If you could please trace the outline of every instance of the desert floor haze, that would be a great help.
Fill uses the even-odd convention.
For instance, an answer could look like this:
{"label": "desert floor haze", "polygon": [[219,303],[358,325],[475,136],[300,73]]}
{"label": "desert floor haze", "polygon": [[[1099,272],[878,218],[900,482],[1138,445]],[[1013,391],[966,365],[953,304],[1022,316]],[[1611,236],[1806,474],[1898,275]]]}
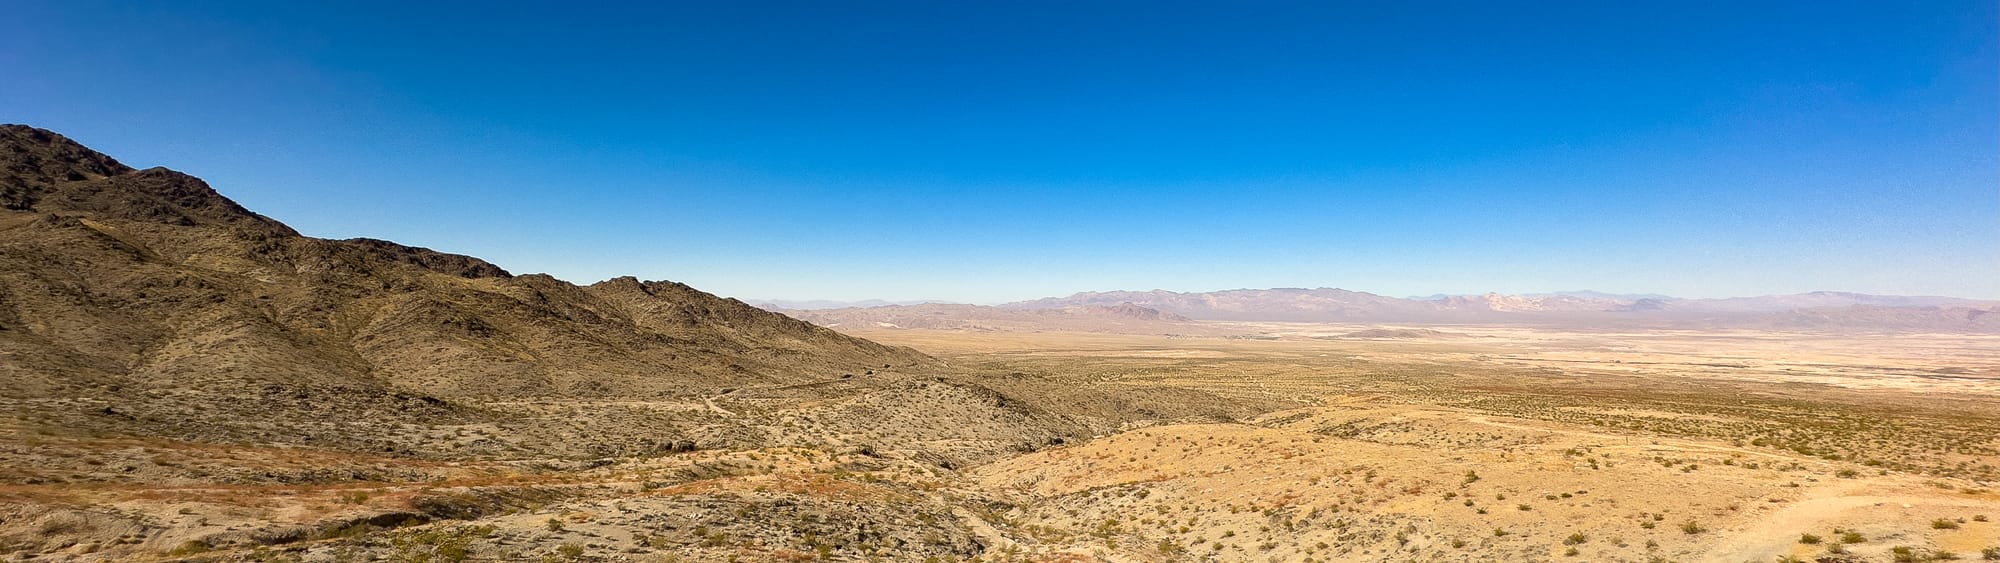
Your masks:
{"label": "desert floor haze", "polygon": [[933,303],[772,312],[673,282],[619,278],[584,286],[456,255],[372,239],[314,239],[234,203],[197,178],[162,168],[137,170],[47,130],[8,124],[0,133],[0,555],[22,561],[1123,561],[1928,561],[2000,557],[2000,305],[1985,301],[1825,293],[1732,300],[1496,295],[1402,299],[1331,289],[1095,293],[992,307]]}

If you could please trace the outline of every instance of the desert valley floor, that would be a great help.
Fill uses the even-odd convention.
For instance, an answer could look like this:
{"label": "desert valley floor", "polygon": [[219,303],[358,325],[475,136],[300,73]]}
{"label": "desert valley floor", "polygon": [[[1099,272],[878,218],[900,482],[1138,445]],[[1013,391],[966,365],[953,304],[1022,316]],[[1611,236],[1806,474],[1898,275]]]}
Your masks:
{"label": "desert valley floor", "polygon": [[[1917,561],[2000,557],[2000,336],[1956,334],[1820,334],[1749,331],[1584,331],[1512,326],[1406,326],[1201,322],[1199,335],[868,329],[850,334],[927,353],[942,365],[884,367],[818,381],[721,389],[641,399],[497,399],[468,405],[489,414],[471,421],[348,427],[409,442],[404,452],[257,444],[238,436],[210,441],[130,437],[91,422],[117,407],[84,400],[10,401],[0,469],[0,548],[19,560],[384,561],[810,561]],[[564,455],[520,455],[498,442],[589,443]],[[464,443],[467,455],[418,454]]]}

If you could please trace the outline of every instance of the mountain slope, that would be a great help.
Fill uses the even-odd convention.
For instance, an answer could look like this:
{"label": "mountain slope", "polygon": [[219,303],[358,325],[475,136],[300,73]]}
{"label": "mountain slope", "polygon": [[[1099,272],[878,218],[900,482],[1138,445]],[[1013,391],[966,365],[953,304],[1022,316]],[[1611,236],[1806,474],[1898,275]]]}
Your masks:
{"label": "mountain slope", "polygon": [[[881,368],[935,365],[913,349],[885,347],[674,283],[618,278],[582,288],[542,274],[517,276],[482,260],[370,239],[326,240],[302,236],[281,223],[246,210],[196,178],[161,168],[136,170],[47,130],[0,125],[0,363],[0,397],[17,402],[13,414],[48,409],[73,417],[75,399],[101,405],[104,420],[136,433],[178,428],[182,436],[224,437],[271,420],[442,420],[484,416],[458,407],[457,397],[683,397],[746,384],[798,384]],[[369,440],[362,432],[314,437],[303,431],[297,439]],[[121,419],[120,412],[145,412],[159,420]]]}

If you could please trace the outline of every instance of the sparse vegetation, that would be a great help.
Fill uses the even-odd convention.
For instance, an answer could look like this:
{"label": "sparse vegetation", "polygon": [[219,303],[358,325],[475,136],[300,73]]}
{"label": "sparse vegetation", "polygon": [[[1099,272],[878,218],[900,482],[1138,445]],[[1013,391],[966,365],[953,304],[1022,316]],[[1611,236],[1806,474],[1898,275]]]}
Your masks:
{"label": "sparse vegetation", "polygon": [[[362,557],[401,561],[525,560],[601,560],[640,548],[684,561],[741,560],[1026,560],[1034,553],[1103,553],[1105,558],[1336,561],[1394,553],[1412,560],[1529,549],[1568,560],[1703,560],[1680,544],[1714,543],[1660,536],[1660,528],[1704,535],[1711,526],[1733,530],[1769,512],[1762,501],[1820,494],[1835,477],[1870,483],[1875,469],[1841,476],[1842,464],[1889,470],[1899,478],[1926,473],[1916,442],[1943,449],[1938,415],[1896,411],[1892,420],[1868,407],[1695,390],[1634,389],[1615,379],[1574,382],[1590,395],[1549,395],[1528,374],[1489,364],[1456,364],[1454,377],[1351,359],[1281,359],[1287,342],[1257,341],[1258,352],[1165,360],[1124,349],[1088,360],[1023,353],[951,355],[951,364],[1008,387],[1006,399],[1075,416],[1084,400],[1051,401],[1037,378],[1060,382],[1064,390],[1107,386],[1136,393],[1129,404],[1169,409],[1143,396],[1155,389],[1210,393],[1229,424],[1180,424],[1206,415],[1161,409],[1141,421],[1066,435],[1059,445],[1046,435],[1027,437],[1008,418],[1041,416],[1034,409],[988,411],[990,420],[926,418],[987,395],[937,397],[951,388],[931,383],[881,399],[828,394],[801,408],[769,388],[747,388],[715,401],[732,416],[716,415],[701,398],[664,407],[551,403],[506,407],[558,424],[566,417],[687,417],[686,425],[753,430],[793,445],[732,451],[732,446],[628,446],[533,467],[457,460],[448,468],[312,489],[296,497],[326,513],[401,508],[408,490],[436,486],[419,506],[434,522],[414,529],[361,523],[328,531],[325,540]],[[1931,477],[1937,495],[1964,495],[1985,456],[1969,445],[1945,466],[1961,473]],[[961,510],[1034,551],[994,546],[976,553],[953,511]],[[160,449],[130,459],[145,471],[190,471],[211,461]],[[811,530],[814,522],[868,522],[865,537],[767,531],[767,521]],[[1865,540],[1850,529],[1799,535],[1832,557]],[[1413,502],[1455,526],[1414,527],[1394,516]],[[492,543],[463,528],[522,513],[510,520],[530,529],[501,531]],[[227,509],[179,501],[169,506],[189,524]],[[636,524],[636,514],[671,513],[692,523],[672,528]],[[1358,397],[1335,407],[1270,399],[1292,395]],[[469,443],[505,433],[452,429],[451,438]],[[1631,479],[1663,480],[1665,493],[1621,487]],[[966,430],[948,441],[914,430],[944,426]],[[596,535],[620,527],[644,530],[627,541]],[[1486,539],[1452,536],[1467,524],[1492,531]],[[408,460],[372,458],[356,467],[419,465]],[[1968,529],[1984,515],[1942,520]],[[1521,526],[1519,521],[1575,522],[1561,527]],[[838,381],[838,385],[867,385],[871,374]],[[1933,558],[1950,554],[1917,548],[1910,557]],[[84,524],[64,520],[58,531],[75,534]],[[1003,494],[955,496],[989,487]],[[1903,529],[1937,525],[1927,516]],[[121,467],[114,457],[91,467]],[[642,492],[625,498],[620,485]]]}
{"label": "sparse vegetation", "polygon": [[206,542],[199,540],[189,540],[180,544],[176,547],[165,554],[171,557],[184,557],[210,551],[214,548]]}

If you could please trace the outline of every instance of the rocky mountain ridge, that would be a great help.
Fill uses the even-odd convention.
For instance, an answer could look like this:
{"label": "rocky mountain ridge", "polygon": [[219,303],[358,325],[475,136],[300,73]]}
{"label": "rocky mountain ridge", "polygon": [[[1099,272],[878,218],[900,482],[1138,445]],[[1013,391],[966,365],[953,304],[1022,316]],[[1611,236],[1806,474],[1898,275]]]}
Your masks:
{"label": "rocky mountain ridge", "polygon": [[[477,258],[371,239],[329,240],[310,237],[242,207],[193,176],[162,168],[134,169],[53,132],[20,125],[0,126],[0,373],[0,394],[24,412],[46,403],[81,400],[102,406],[79,428],[106,425],[133,432],[213,439],[332,441],[368,448],[381,438],[362,432],[318,432],[301,426],[331,421],[411,421],[486,416],[459,406],[475,399],[686,397],[749,385],[782,385],[834,379],[888,369],[922,372],[939,362],[914,350],[875,344],[676,283],[620,278],[580,287],[543,274],[517,275]],[[62,407],[59,418],[77,417],[74,407]]]}

